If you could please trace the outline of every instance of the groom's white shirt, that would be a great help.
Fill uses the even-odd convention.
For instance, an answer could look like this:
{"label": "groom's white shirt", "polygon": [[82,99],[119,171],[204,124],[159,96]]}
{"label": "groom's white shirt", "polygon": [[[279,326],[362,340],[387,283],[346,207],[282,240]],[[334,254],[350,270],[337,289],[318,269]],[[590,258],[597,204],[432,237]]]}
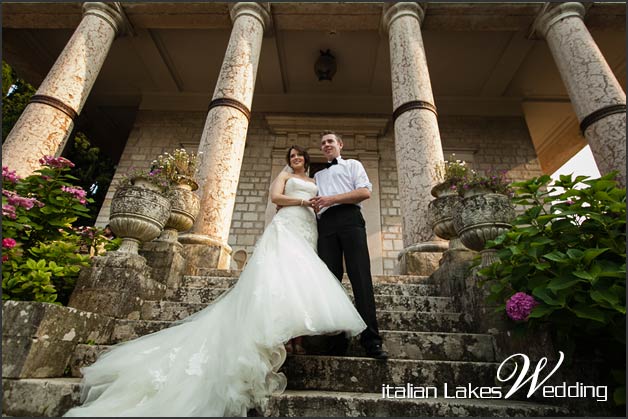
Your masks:
{"label": "groom's white shirt", "polygon": [[[320,170],[314,175],[318,188],[318,196],[328,196],[351,192],[357,189],[365,187],[372,192],[372,185],[363,166],[359,161],[351,159],[346,160],[339,156],[337,159],[338,163],[326,169]],[[318,214],[319,216],[330,207],[322,209]],[[361,203],[356,205],[361,208]]]}

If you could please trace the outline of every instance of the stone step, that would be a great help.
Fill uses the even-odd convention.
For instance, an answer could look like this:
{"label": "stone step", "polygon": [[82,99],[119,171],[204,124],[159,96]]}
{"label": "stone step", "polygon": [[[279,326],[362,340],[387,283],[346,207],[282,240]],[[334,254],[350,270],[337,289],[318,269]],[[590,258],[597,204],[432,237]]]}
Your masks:
{"label": "stone step", "polygon": [[[455,333],[416,332],[383,330],[380,333],[385,343],[385,347],[391,358],[398,359],[429,360],[472,361],[482,361],[491,362],[495,361],[494,340],[492,336],[487,334]],[[351,343],[349,350],[349,355],[365,356],[365,351],[355,338]]]}
{"label": "stone step", "polygon": [[394,399],[382,398],[382,393],[362,393],[288,390],[282,394],[272,397],[265,412],[265,416],[280,417],[516,417],[569,416],[569,411],[560,407],[524,402],[517,402],[509,400],[447,399],[443,398],[431,399]]}
{"label": "stone step", "polygon": [[412,311],[378,310],[377,314],[379,330],[413,331],[420,332],[466,332],[471,330],[469,324],[465,322],[461,313],[455,312],[434,312]]}
{"label": "stone step", "polygon": [[22,417],[59,417],[72,407],[80,403],[80,378],[54,378],[32,379],[3,379],[3,415]]}
{"label": "stone step", "polygon": [[[375,295],[375,305],[380,308],[385,307],[389,311],[422,312],[441,313],[446,312],[450,313],[456,311],[453,299],[449,297],[409,297],[402,295]],[[207,307],[207,303],[182,302],[178,301],[145,301],[141,309],[141,318],[145,320],[180,320]]]}
{"label": "stone step", "polygon": [[[186,277],[189,278],[198,278],[198,280],[189,280],[184,282],[181,287],[167,290],[165,298],[174,301],[185,301],[194,302],[190,299],[194,299],[198,302],[211,301],[206,298],[215,298],[215,294],[210,293],[216,289],[224,290],[232,287],[236,282],[235,278],[215,277]],[[425,284],[400,284],[374,283],[374,294],[389,295],[412,296],[440,296],[439,287],[435,285]],[[350,283],[344,281],[343,285],[349,294],[353,293]],[[209,293],[210,297],[205,297]]]}
{"label": "stone step", "polygon": [[[394,311],[378,310],[377,315],[380,330],[390,330],[424,332],[469,332],[469,326],[463,321],[461,313],[447,312],[442,313],[414,311]],[[113,342],[121,342],[136,338],[165,328],[171,325],[173,320],[179,320],[188,316],[193,313],[183,311],[190,306],[181,306],[171,302],[165,301],[153,305],[145,303],[143,309],[143,315],[148,316],[141,320],[131,320],[123,319],[117,320],[112,336]],[[167,318],[170,320],[153,320],[156,318]]]}
{"label": "stone step", "polygon": [[289,389],[300,390],[346,391],[351,392],[382,392],[382,385],[405,386],[409,383],[415,386],[435,386],[442,392],[446,383],[448,387],[448,393],[453,392],[456,386],[496,386],[496,372],[499,364],[488,362],[449,361],[429,360],[407,360],[391,359],[384,361],[357,357],[308,356],[289,356],[281,369],[287,376]]}
{"label": "stone step", "polygon": [[[452,399],[443,398],[438,388],[440,397],[427,399],[394,399],[382,397],[382,392],[370,393],[341,392],[306,390],[287,390],[283,394],[271,397],[264,416],[303,417],[342,417],[346,416],[361,417],[410,417],[433,416],[467,417],[474,416],[499,417],[524,416],[528,417],[555,416],[569,416],[567,409],[554,406],[508,400]],[[79,378],[46,378],[44,379],[3,379],[3,416],[14,417],[60,417],[69,409],[79,404],[81,387]]]}
{"label": "stone step", "polygon": [[[493,348],[493,339],[490,335],[419,332],[405,332],[382,330],[381,335],[384,340],[386,349],[393,359],[434,360],[481,361],[491,362],[495,360]],[[95,361],[101,352],[111,347],[107,345],[92,345],[82,344],[77,346],[70,362],[72,376],[80,376],[80,368],[90,365]],[[348,356],[365,356],[364,350],[356,339],[353,339],[348,352]],[[306,343],[306,347],[312,354],[316,354],[317,344],[319,349],[325,344],[320,340],[313,338]]]}
{"label": "stone step", "polygon": [[[225,270],[201,268],[197,268],[197,273],[194,275],[188,275],[183,278],[183,286],[188,286],[193,283],[198,283],[202,284],[206,281],[212,282],[215,279],[204,279],[207,278],[214,278],[218,277],[225,278],[232,278],[236,279],[240,276],[241,270]],[[401,284],[429,284],[431,280],[429,276],[409,275],[373,275],[372,278],[374,284],[378,283]],[[350,282],[346,273],[343,277],[343,282]]]}

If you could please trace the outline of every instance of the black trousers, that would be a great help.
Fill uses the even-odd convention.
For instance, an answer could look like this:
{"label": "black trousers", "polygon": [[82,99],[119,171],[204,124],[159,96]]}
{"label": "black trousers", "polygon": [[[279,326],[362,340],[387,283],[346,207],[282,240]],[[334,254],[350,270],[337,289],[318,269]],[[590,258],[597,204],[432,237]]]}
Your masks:
{"label": "black trousers", "polygon": [[[354,295],[356,308],[368,327],[360,335],[360,342],[367,350],[382,342],[378,329],[369,257],[365,224],[359,206],[348,204],[331,207],[324,212],[318,222],[318,254],[338,280],[342,282],[343,272],[343,255],[346,263],[347,273],[350,280]],[[331,344],[337,348],[344,343],[338,341],[345,337],[339,337]],[[345,348],[347,343],[345,338]]]}

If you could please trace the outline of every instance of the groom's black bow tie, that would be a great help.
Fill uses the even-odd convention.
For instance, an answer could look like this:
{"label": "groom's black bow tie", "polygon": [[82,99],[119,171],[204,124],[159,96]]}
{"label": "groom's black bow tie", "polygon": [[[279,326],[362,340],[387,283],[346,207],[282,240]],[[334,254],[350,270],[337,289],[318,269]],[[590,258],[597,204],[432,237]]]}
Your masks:
{"label": "groom's black bow tie", "polygon": [[326,163],[326,168],[330,168],[332,165],[336,165],[338,164],[338,160],[335,158],[330,162]]}

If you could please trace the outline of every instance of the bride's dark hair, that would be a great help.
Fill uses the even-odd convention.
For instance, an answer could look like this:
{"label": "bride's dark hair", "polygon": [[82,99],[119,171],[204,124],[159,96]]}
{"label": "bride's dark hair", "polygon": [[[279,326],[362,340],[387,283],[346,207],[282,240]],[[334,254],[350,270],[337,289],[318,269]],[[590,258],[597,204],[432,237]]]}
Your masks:
{"label": "bride's dark hair", "polygon": [[306,172],[309,168],[310,164],[310,158],[309,154],[306,149],[298,145],[293,145],[287,150],[286,159],[287,165],[291,167],[290,164],[290,158],[291,150],[295,150],[301,155],[302,155],[305,161],[304,165],[304,169]]}

